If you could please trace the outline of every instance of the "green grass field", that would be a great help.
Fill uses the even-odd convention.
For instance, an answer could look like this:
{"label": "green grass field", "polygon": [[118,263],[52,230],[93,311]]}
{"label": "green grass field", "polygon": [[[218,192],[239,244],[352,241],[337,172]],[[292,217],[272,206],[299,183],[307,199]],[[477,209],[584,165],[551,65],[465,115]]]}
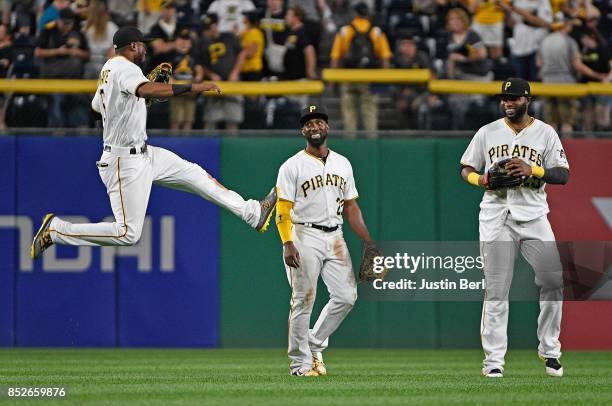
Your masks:
{"label": "green grass field", "polygon": [[[288,363],[283,349],[166,350],[130,349],[123,350],[57,349],[0,349],[0,385],[29,386],[68,385],[70,398],[50,403],[65,404],[183,404],[340,405],[378,404],[382,405],[429,404],[571,404],[612,404],[612,352],[567,352],[562,359],[566,376],[562,378],[546,377],[543,366],[533,351],[515,350],[508,353],[505,378],[494,380],[480,376],[481,352],[476,350],[406,350],[332,349],[325,353],[329,376],[309,378],[290,377],[287,372]],[[16,405],[41,404],[39,400],[12,401]]]}

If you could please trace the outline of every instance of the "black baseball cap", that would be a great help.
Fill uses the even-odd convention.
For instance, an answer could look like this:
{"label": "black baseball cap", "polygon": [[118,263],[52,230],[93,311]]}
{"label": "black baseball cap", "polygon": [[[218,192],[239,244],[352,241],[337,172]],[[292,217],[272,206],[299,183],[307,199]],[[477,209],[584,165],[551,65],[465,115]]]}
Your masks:
{"label": "black baseball cap", "polygon": [[368,4],[362,1],[357,3],[353,6],[353,10],[360,16],[364,17],[368,15],[369,11],[369,9]]}
{"label": "black baseball cap", "polygon": [[176,38],[187,39],[192,39],[192,32],[190,28],[184,27],[186,28],[182,28],[179,30],[177,30],[176,37]]}
{"label": "black baseball cap", "polygon": [[511,96],[520,97],[520,96],[531,97],[530,86],[528,82],[523,79],[519,78],[508,78],[502,82],[501,93],[497,95],[501,97],[507,96]]}
{"label": "black baseball cap", "polygon": [[320,118],[327,122],[328,122],[328,115],[326,110],[323,106],[315,104],[309,104],[302,109],[299,122],[301,127],[303,127],[307,121],[316,118]]}
{"label": "black baseball cap", "polygon": [[255,24],[260,22],[260,21],[264,15],[264,13],[259,9],[252,9],[241,13],[248,19],[251,24]]}
{"label": "black baseball cap", "polygon": [[150,41],[150,39],[145,37],[139,29],[135,27],[129,26],[120,28],[114,35],[113,38],[113,44],[115,49],[119,49],[124,47],[134,42],[141,42],[145,43]]}
{"label": "black baseball cap", "polygon": [[209,29],[213,24],[217,24],[218,22],[218,18],[217,14],[213,13],[208,13],[210,14],[204,14],[201,18],[203,24],[203,28],[205,29]]}
{"label": "black baseball cap", "polygon": [[65,8],[60,10],[59,13],[59,18],[60,20],[73,21],[75,17],[75,15],[73,11],[68,7]]}

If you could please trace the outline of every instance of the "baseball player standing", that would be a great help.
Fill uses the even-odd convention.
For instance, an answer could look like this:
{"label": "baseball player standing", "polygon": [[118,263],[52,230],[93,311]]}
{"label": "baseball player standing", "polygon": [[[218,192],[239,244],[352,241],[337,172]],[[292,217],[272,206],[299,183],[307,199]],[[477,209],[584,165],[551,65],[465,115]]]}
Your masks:
{"label": "baseball player standing", "polygon": [[[290,359],[290,374],[296,376],[315,376],[326,375],[326,368],[321,354],[328,347],[328,338],[336,330],[353,306],[357,297],[356,284],[349,252],[342,233],[343,214],[358,237],[364,241],[371,241],[370,236],[356,200],[358,195],[351,165],[347,158],[329,149],[327,145],[328,117],[323,107],[309,104],[302,112],[300,120],[301,132],[307,142],[307,146],[287,160],[279,169],[277,184],[278,197],[276,222],[283,245],[285,267],[292,292],[290,304],[288,355]],[[310,318],[314,303],[319,275],[323,280],[330,294],[330,299],[323,309],[313,328],[309,330]]]}
{"label": "baseball player standing", "polygon": [[[461,158],[461,175],[466,182],[487,189],[480,204],[479,227],[481,253],[484,257],[484,270],[486,285],[481,324],[482,344],[485,354],[482,372],[487,377],[503,377],[505,355],[507,348],[508,295],[513,273],[514,263],[518,249],[535,270],[535,282],[540,292],[540,309],[537,332],[539,341],[538,354],[545,362],[547,375],[558,377],[563,376],[563,369],[559,361],[561,354],[559,340],[563,291],[562,270],[553,232],[546,216],[549,210],[544,189],[546,183],[555,184],[566,184],[569,178],[569,166],[559,136],[551,126],[528,115],[527,111],[531,96],[529,83],[519,78],[509,78],[502,83],[501,104],[505,117],[484,126],[477,132]],[[520,185],[513,187],[500,187],[501,181],[490,176],[492,167],[504,166],[509,178],[519,178]],[[484,169],[484,176],[477,172]]]}
{"label": "baseball player standing", "polygon": [[103,126],[103,153],[97,164],[100,176],[107,190],[115,219],[114,223],[73,224],[51,214],[46,215],[41,226],[32,243],[31,254],[35,260],[54,243],[73,245],[133,245],[140,239],[152,183],[196,194],[234,213],[254,228],[262,232],[266,230],[277,199],[275,188],[261,201],[250,200],[246,201],[237,193],[226,189],[198,165],[184,160],[166,149],[146,145],[146,120],[147,114],[145,98],[166,98],[190,93],[195,94],[207,91],[221,92],[217,85],[202,83],[187,85],[157,83],[149,81],[143,74],[139,65],[144,65],[146,58],[145,38],[139,30],[133,27],[124,27],[117,31],[113,39],[116,56],[108,60],[102,68],[96,92],[91,104],[92,109],[101,114]]}

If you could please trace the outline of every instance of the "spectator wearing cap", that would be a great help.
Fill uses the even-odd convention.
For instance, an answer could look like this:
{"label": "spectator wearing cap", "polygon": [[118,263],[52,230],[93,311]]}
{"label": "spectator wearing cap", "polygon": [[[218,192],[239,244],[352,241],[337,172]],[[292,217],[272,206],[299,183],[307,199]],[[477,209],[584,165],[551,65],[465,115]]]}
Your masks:
{"label": "spectator wearing cap", "polygon": [[495,0],[497,5],[506,11],[507,20],[512,28],[512,36],[508,41],[510,49],[511,63],[514,69],[516,76],[529,81],[534,81],[538,79],[538,68],[536,62],[536,55],[539,47],[542,41],[548,32],[549,26],[553,20],[552,10],[550,0],[513,0],[511,3],[503,0]]}
{"label": "spectator wearing cap", "polygon": [[[87,42],[83,34],[74,28],[74,14],[69,8],[65,8],[60,11],[58,20],[45,26],[45,30],[41,32],[37,40],[34,56],[42,60],[40,74],[41,78],[79,79],[83,77],[84,64],[89,58],[90,53]],[[85,107],[89,103],[83,103],[83,95],[74,95],[52,94],[51,99],[51,106],[48,123],[50,127],[85,127],[88,123],[87,111]]]}
{"label": "spectator wearing cap", "polygon": [[150,69],[163,62],[168,61],[175,49],[175,39],[179,30],[177,29],[176,10],[172,1],[166,1],[161,7],[158,21],[152,26],[149,35],[151,39],[150,45],[152,52],[150,63]]}
{"label": "spectator wearing cap", "polygon": [[[213,14],[208,14],[203,17],[203,36],[197,46],[197,64],[196,68],[202,76],[216,82],[229,80],[238,81],[243,58],[238,58],[242,51],[239,38],[231,32],[220,33],[217,16]],[[244,118],[243,101],[242,96],[217,96],[207,98],[204,110],[204,117],[205,129],[213,130],[223,123],[226,129],[235,131]]]}
{"label": "spectator wearing cap", "polygon": [[[369,9],[365,3],[361,2],[354,6],[356,16],[349,25],[342,27],[335,36],[331,52],[331,68],[337,68],[389,68],[392,55],[387,38],[381,29],[373,25],[369,18]],[[354,136],[354,132],[357,128],[358,116],[362,117],[365,130],[369,131],[369,136],[375,136],[378,128],[378,95],[372,93],[369,83],[344,83],[340,85],[341,95],[342,113],[344,128],[350,136]]]}
{"label": "spectator wearing cap", "polygon": [[116,24],[111,20],[108,10],[103,2],[91,2],[90,8],[83,32],[86,38],[90,51],[90,58],[85,67],[84,78],[94,79],[98,78],[101,69],[107,59],[113,55],[113,37],[118,28]]}
{"label": "spectator wearing cap", "polygon": [[162,7],[172,0],[138,0],[138,27],[141,32],[145,34],[149,33],[151,29],[159,20]]}
{"label": "spectator wearing cap", "polygon": [[[608,79],[608,74],[600,73],[595,71],[583,63],[578,45],[570,36],[573,26],[571,19],[560,12],[555,18],[554,31],[547,35],[541,44],[539,51],[539,58],[541,66],[540,75],[543,83],[575,83],[577,78],[574,72],[579,73],[593,80],[603,81]],[[546,98],[544,104],[545,120],[556,130],[560,130],[561,136],[569,138],[572,134],[576,120],[578,105],[577,99],[567,98]]]}
{"label": "spectator wearing cap", "polygon": [[[182,28],[179,32],[175,41],[175,49],[172,53],[171,59],[173,67],[173,77],[176,82],[198,83],[203,81],[203,70],[196,70],[196,58],[194,57],[195,51],[193,45],[195,34],[190,28]],[[176,130],[192,130],[195,115],[195,109],[196,99],[194,95],[188,95],[183,97],[175,97],[170,99],[170,128]]]}
{"label": "spectator wearing cap", "polygon": [[[607,75],[606,82],[610,81],[612,72],[611,68],[612,60],[605,41],[599,32],[594,28],[587,28],[580,31],[579,36],[579,43],[582,62],[595,72],[602,74]],[[582,129],[585,131],[606,131],[610,130],[612,102],[612,96],[608,95],[591,95],[583,98],[581,107]],[[588,77],[582,76],[580,81],[585,82],[590,81]]]}
{"label": "spectator wearing cap", "polygon": [[[426,85],[419,84],[395,85],[393,96],[396,109],[400,115],[400,128],[417,128],[419,113],[424,114],[428,109],[428,103],[433,104],[438,101],[435,95],[429,95]],[[418,45],[416,39],[409,35],[403,35],[398,39],[392,63],[393,67],[397,69],[429,69],[431,78],[435,78],[432,61],[428,54],[418,49]]]}
{"label": "spectator wearing cap", "polygon": [[[494,60],[500,58],[502,55],[504,39],[504,29],[505,13],[503,9],[492,0],[470,0],[469,5],[469,10],[473,17],[473,22],[470,28],[479,35],[487,48],[488,56]],[[505,2],[510,0],[501,0]]]}
{"label": "spectator wearing cap", "polygon": [[218,28],[221,33],[226,33],[230,32],[237,36],[244,30],[243,15],[246,12],[254,10],[255,7],[251,0],[214,0],[210,5],[207,11],[207,14],[213,14],[217,15],[218,21]]}
{"label": "spectator wearing cap", "polygon": [[241,73],[240,78],[244,81],[260,81],[262,77],[263,67],[263,52],[265,44],[264,34],[259,26],[261,15],[260,10],[252,10],[244,13],[243,21],[244,29],[240,35],[240,40],[242,51],[240,58],[244,59],[241,68]]}
{"label": "spectator wearing cap", "polygon": [[59,12],[64,9],[70,7],[70,0],[54,0],[43,12],[38,22],[38,33],[43,32],[47,24],[53,23],[59,19]]}

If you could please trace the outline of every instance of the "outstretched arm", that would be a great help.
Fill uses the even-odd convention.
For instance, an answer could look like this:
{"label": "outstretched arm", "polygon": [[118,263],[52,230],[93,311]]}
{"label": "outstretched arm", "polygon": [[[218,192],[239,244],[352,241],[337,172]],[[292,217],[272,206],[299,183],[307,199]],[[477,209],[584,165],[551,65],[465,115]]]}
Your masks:
{"label": "outstretched arm", "polygon": [[136,91],[136,96],[144,98],[157,98],[162,99],[189,93],[197,94],[207,91],[214,91],[218,94],[221,94],[221,89],[214,83],[210,82],[206,83],[180,84],[171,84],[151,82],[146,82],[141,84]]}
{"label": "outstretched arm", "polygon": [[349,224],[353,230],[362,241],[372,241],[367,227],[365,223],[359,206],[357,203],[356,199],[354,199],[345,201],[343,213]]}

